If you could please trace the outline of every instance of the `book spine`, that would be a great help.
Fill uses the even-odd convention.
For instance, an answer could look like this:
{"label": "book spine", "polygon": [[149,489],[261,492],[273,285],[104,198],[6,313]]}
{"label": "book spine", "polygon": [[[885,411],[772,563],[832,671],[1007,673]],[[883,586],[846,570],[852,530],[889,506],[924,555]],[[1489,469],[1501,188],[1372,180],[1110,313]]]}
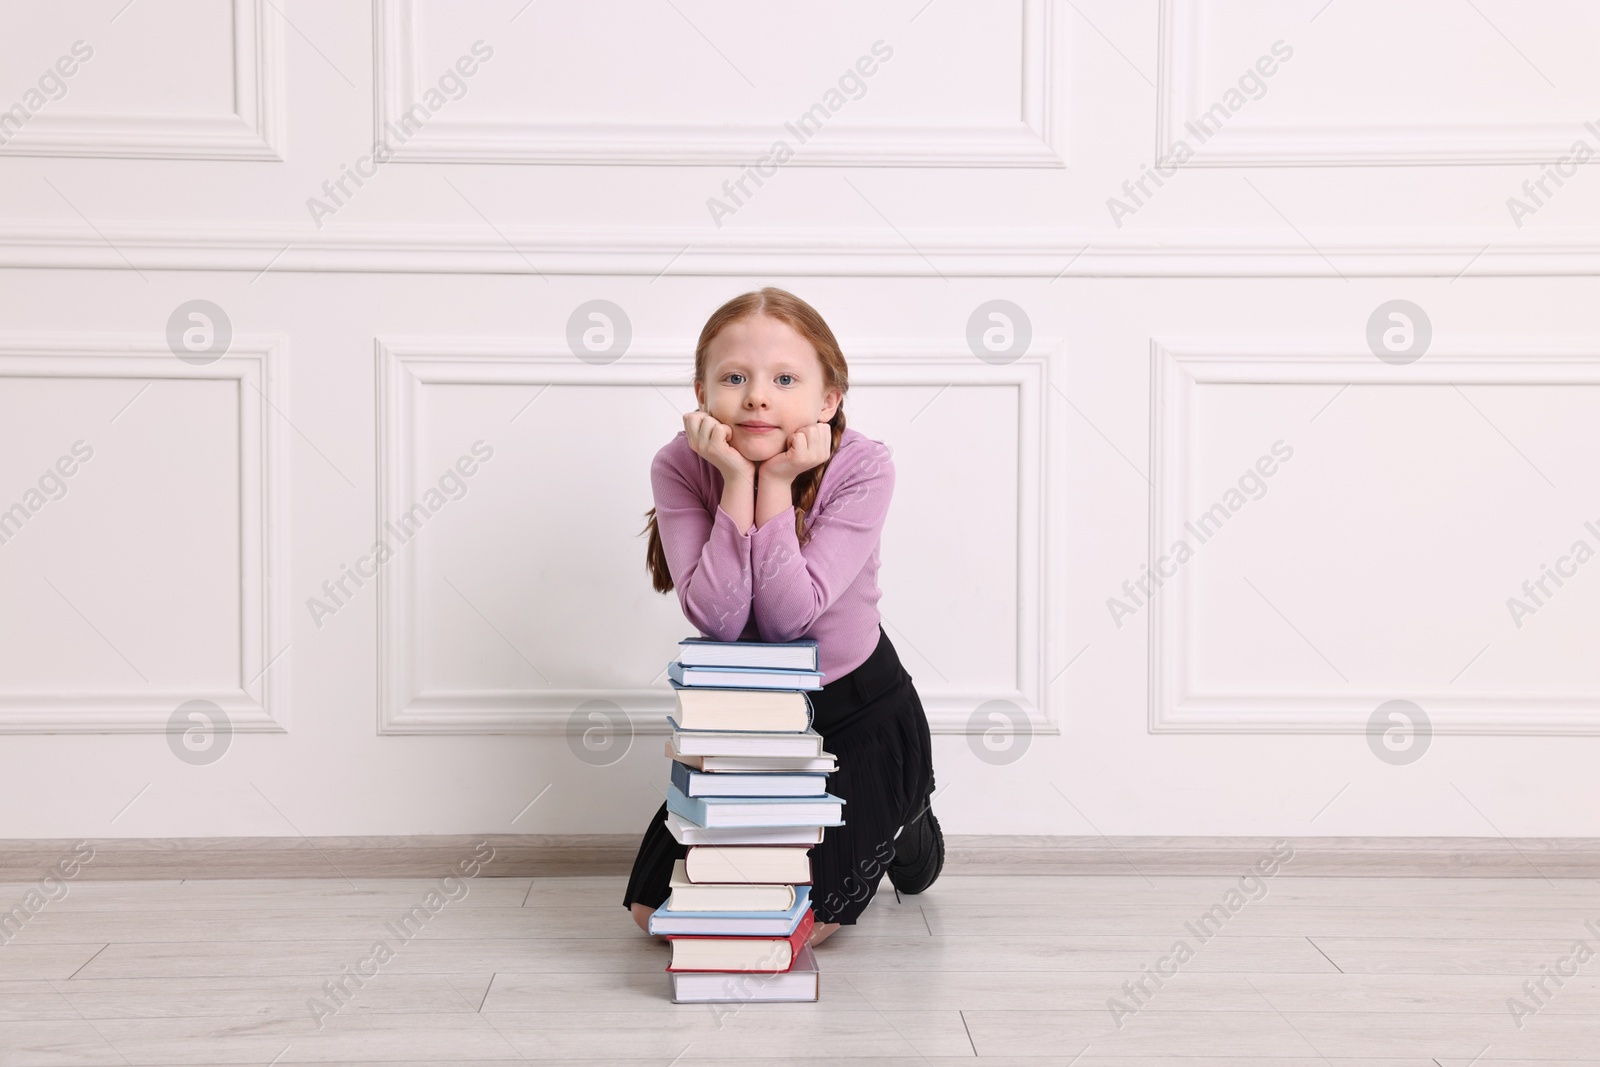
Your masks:
{"label": "book spine", "polygon": [[677,787],[669,787],[667,798],[668,810],[677,813],[681,817],[702,828],[708,828],[706,821],[706,806],[703,799],[686,797]]}

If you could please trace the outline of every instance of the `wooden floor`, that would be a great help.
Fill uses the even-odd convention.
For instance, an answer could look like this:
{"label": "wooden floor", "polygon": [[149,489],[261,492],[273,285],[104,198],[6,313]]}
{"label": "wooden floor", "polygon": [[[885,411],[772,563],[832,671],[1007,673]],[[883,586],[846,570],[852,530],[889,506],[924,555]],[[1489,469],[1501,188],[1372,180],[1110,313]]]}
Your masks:
{"label": "wooden floor", "polygon": [[[66,898],[43,905],[0,950],[0,1065],[606,1063],[929,1064],[971,1062],[1088,1067],[1355,1065],[1386,1067],[1600,1063],[1600,956],[1600,883],[1589,879],[1276,877],[1204,939],[1195,924],[1237,881],[1227,877],[946,875],[924,895],[897,900],[887,881],[861,921],[820,945],[821,1003],[714,1008],[670,1004],[665,945],[641,933],[621,905],[623,877],[474,879],[406,941],[384,925],[425,902],[434,880],[72,882]],[[331,978],[363,966],[381,937],[394,953],[320,1025],[308,1004]],[[1193,953],[1138,1002],[1123,985],[1159,968],[1181,940]],[[1522,989],[1529,976],[1576,969],[1536,999]],[[28,885],[0,885],[0,911],[22,903]],[[1507,1005],[1515,997],[1529,1009],[1519,1023]],[[1132,1009],[1114,1021],[1110,1000]]]}

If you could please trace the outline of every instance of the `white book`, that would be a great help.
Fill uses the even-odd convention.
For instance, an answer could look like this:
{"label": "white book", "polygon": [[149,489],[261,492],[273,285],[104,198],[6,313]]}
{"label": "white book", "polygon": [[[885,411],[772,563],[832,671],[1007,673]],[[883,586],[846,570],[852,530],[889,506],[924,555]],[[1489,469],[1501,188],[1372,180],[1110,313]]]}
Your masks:
{"label": "white book", "polygon": [[685,730],[705,730],[799,732],[810,726],[812,713],[809,699],[804,691],[788,690],[755,690],[747,688],[698,688],[674,686],[677,703],[675,719]]}
{"label": "white book", "polygon": [[683,818],[675,812],[669,811],[664,818],[669,831],[678,843],[688,845],[814,845],[822,843],[824,830],[822,825],[811,825],[759,828],[745,827],[729,829],[708,829]]}
{"label": "white book", "polygon": [[678,859],[674,863],[669,882],[670,893],[666,906],[674,912],[719,911],[773,911],[786,910],[793,906],[796,894],[794,884],[720,883],[691,883],[687,877],[684,860]]}
{"label": "white book", "polygon": [[819,999],[819,972],[811,944],[802,945],[789,970],[776,973],[701,971],[672,972],[673,1003],[811,1002]]}
{"label": "white book", "polygon": [[675,753],[670,737],[664,744],[664,754],[697,770],[709,772],[791,772],[832,773],[838,769],[836,755],[824,751],[818,757],[789,757],[775,756],[693,755]]}
{"label": "white book", "polygon": [[673,731],[669,738],[674,758],[680,755],[721,756],[730,755],[816,758],[822,753],[822,737],[812,728],[796,732],[684,731],[670,715],[667,720]]}
{"label": "white book", "polygon": [[813,880],[809,852],[811,844],[770,846],[748,845],[697,845],[686,848],[685,872],[691,883],[769,883],[808,884]]}

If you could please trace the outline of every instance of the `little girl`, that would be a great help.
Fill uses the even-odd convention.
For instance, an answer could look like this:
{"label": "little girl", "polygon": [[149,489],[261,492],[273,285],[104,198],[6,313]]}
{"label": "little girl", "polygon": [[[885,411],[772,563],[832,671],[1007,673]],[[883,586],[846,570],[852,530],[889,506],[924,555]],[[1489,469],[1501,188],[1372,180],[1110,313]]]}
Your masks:
{"label": "little girl", "polygon": [[[920,893],[936,879],[943,862],[943,838],[929,805],[934,785],[928,724],[918,694],[882,627],[877,606],[880,537],[895,476],[887,447],[846,425],[841,401],[848,388],[848,368],[834,335],[816,310],[792,293],[771,286],[733,298],[714,312],[701,331],[695,354],[695,391],[700,408],[684,415],[684,428],[654,456],[647,564],[657,592],[677,590],[686,619],[711,640],[780,642],[816,638],[824,688],[810,691],[814,727],[839,762],[826,787],[845,801],[842,826],[826,828],[823,841],[812,849],[813,945],[843,925],[855,925],[885,871],[900,893]],[[673,862],[687,853],[666,828],[663,802],[643,836],[623,900],[643,929],[650,913],[667,899]]]}

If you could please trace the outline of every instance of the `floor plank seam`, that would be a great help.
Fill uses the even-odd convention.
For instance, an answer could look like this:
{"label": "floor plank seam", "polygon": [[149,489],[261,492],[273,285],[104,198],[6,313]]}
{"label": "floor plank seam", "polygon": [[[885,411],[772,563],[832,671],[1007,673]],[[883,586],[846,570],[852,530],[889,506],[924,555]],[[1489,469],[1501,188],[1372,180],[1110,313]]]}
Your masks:
{"label": "floor plank seam", "polygon": [[486,987],[484,995],[477,1009],[478,1014],[483,1013],[483,1008],[491,989],[498,974],[498,972],[491,973],[491,979]]}
{"label": "floor plank seam", "polygon": [[102,944],[100,949],[71,974],[67,979],[69,981],[76,977],[79,973],[110,946],[112,942],[107,942]]}
{"label": "floor plank seam", "polygon": [[1309,935],[1306,935],[1305,940],[1325,958],[1341,974],[1345,973],[1339,965],[1321,949],[1315,943]]}
{"label": "floor plank seam", "polygon": [[979,1055],[970,1031],[970,1027],[967,1022],[964,1010],[958,1012],[963,1023],[964,1030],[968,1039],[974,1057],[978,1057]]}

